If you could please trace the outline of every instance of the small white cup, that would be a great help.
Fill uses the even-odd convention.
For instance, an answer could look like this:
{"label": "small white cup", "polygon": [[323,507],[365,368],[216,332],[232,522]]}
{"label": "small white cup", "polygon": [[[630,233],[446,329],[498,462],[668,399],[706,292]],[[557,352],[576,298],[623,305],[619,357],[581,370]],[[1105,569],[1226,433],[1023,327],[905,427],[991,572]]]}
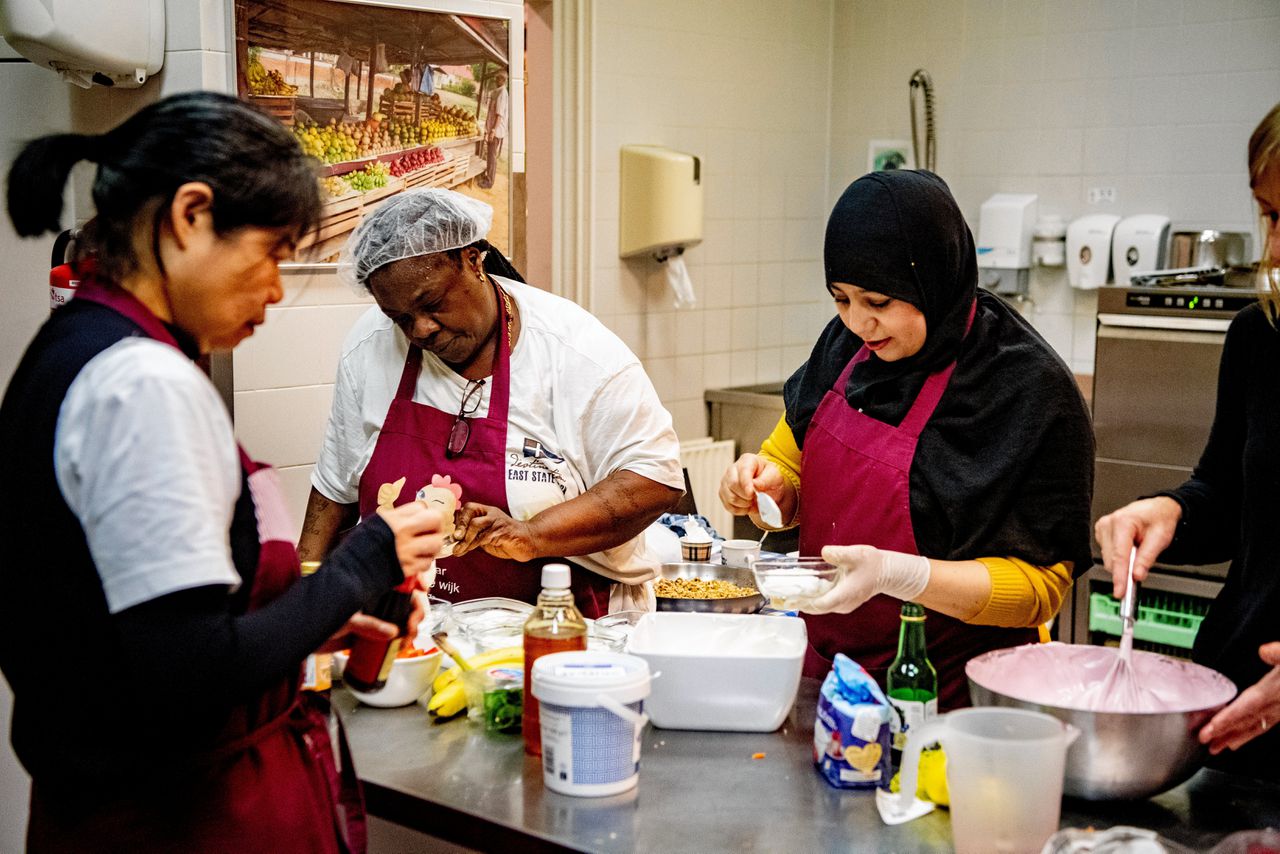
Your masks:
{"label": "small white cup", "polygon": [[760,558],[761,546],[759,541],[750,539],[725,540],[721,545],[723,561],[726,565],[749,567]]}

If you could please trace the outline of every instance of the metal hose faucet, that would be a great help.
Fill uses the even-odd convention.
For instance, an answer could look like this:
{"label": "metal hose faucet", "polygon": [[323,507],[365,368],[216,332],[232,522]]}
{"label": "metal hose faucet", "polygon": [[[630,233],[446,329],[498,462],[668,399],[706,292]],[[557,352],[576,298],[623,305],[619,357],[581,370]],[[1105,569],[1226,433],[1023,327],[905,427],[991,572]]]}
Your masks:
{"label": "metal hose faucet", "polygon": [[[917,69],[910,78],[910,105],[913,152],[917,168],[923,168],[936,172],[936,144],[934,118],[933,85],[929,73],[923,69]],[[917,120],[916,96],[917,89],[923,89],[925,136],[924,155],[922,159]]]}

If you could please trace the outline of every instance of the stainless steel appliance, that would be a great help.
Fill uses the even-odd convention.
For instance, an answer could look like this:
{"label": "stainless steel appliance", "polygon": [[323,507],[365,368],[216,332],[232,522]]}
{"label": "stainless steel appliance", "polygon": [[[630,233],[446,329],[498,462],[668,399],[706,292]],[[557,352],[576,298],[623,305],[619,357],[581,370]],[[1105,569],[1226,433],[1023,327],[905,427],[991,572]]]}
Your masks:
{"label": "stainless steel appliance", "polygon": [[1219,265],[1226,266],[1244,264],[1249,256],[1253,236],[1246,232],[1224,232],[1212,229],[1195,231],[1175,231],[1171,236],[1167,255],[1169,267],[1185,267]]}
{"label": "stainless steel appliance", "polygon": [[[1195,272],[1172,271],[1135,277],[1129,287],[1104,287],[1098,290],[1097,341],[1092,406],[1097,444],[1093,520],[1137,498],[1179,485],[1189,476],[1205,445],[1213,419],[1221,348],[1232,316],[1259,298],[1251,276],[1242,271],[1215,269]],[[1164,652],[1185,652],[1208,602],[1219,592],[1228,564],[1195,567],[1158,565],[1144,587],[1144,593],[1159,594],[1172,615],[1187,614],[1188,632],[1157,636]],[[1079,579],[1060,616],[1059,633],[1062,639],[1077,642],[1106,642],[1108,620],[1097,609],[1109,607],[1111,577],[1101,566],[1095,542],[1095,566]],[[1090,603],[1094,594],[1106,595]]]}

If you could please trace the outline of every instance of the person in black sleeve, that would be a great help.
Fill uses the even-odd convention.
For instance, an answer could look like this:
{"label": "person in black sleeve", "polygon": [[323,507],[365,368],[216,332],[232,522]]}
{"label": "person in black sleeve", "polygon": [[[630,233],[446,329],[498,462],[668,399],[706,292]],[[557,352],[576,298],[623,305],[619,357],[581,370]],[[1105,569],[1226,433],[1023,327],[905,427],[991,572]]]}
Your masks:
{"label": "person in black sleeve", "polygon": [[3,541],[0,665],[15,694],[11,741],[32,779],[28,846],[31,851],[333,852],[363,850],[363,818],[357,788],[340,784],[324,714],[298,700],[302,664],[309,652],[345,641],[350,632],[387,639],[397,628],[356,613],[390,589],[429,568],[442,543],[440,515],[417,502],[370,518],[333,551],[322,570],[303,580],[275,473],[238,450],[227,410],[195,359],[245,340],[283,294],[278,265],[316,223],[320,205],[315,175],[296,141],[279,123],[229,96],[194,92],[160,100],[100,137],[63,133],[27,143],[8,174],[8,212],[20,236],[59,231],[64,183],[78,160],[97,163],[92,193],[97,213],[86,232],[89,255],[77,261],[80,291],[44,324],[24,354],[0,406],[0,537]]}
{"label": "person in black sleeve", "polygon": [[1226,582],[1201,625],[1193,650],[1193,659],[1230,677],[1242,692],[1200,730],[1200,741],[1208,745],[1217,767],[1265,779],[1280,780],[1280,668],[1280,451],[1280,268],[1280,226],[1280,103],[1256,127],[1247,146],[1251,188],[1262,215],[1266,240],[1259,271],[1270,289],[1259,302],[1239,312],[1230,325],[1222,352],[1215,416],[1208,442],[1191,478],[1176,489],[1126,505],[1096,522],[1096,533],[1118,597],[1123,595],[1130,550],[1137,547],[1133,579],[1142,581],[1157,558],[1177,564],[1207,564],[1231,560]]}

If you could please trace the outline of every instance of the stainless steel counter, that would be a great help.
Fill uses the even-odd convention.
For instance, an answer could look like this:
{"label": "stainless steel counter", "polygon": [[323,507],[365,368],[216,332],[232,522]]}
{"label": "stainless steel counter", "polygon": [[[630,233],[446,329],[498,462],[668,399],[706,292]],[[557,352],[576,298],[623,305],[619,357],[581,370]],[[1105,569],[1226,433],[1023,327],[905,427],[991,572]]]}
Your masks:
{"label": "stainless steel counter", "polygon": [[[871,793],[834,790],[813,769],[810,747],[817,680],[805,680],[795,709],[778,732],[766,734],[710,733],[650,729],[645,736],[639,787],[629,794],[600,799],[568,797],[544,790],[538,761],[525,756],[519,736],[490,736],[462,720],[435,725],[420,706],[389,710],[360,706],[346,691],[335,688],[334,704],[342,713],[371,814],[459,844],[487,850],[632,852],[719,851],[951,851],[950,821],[943,809],[903,826],[887,827],[879,819]],[[1146,802],[1097,805],[1069,800],[1063,804],[1062,826],[1095,827],[1128,824],[1155,829],[1168,840],[1203,849],[1234,830],[1280,825],[1280,787],[1204,770],[1186,784]]]}

